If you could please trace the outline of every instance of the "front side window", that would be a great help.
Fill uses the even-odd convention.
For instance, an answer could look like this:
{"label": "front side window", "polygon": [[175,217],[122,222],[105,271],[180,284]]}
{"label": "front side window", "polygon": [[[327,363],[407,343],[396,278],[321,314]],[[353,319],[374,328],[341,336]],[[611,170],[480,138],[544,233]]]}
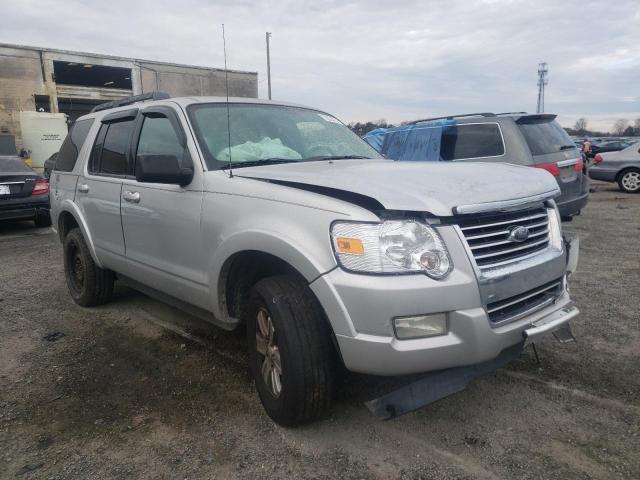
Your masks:
{"label": "front side window", "polygon": [[[317,111],[303,108],[273,105],[247,104],[229,104],[227,113],[227,104],[194,104],[187,109],[209,169],[225,168],[230,162],[236,168],[244,165],[254,165],[259,163],[308,161],[333,158],[337,159],[352,158],[382,158],[379,154],[338,120],[327,114]],[[228,125],[230,125],[230,141]]]}
{"label": "front side window", "polygon": [[54,169],[55,171],[71,172],[75,166],[79,152],[87,137],[90,129],[95,119],[86,119],[84,120],[76,121],[73,125],[64,142],[60,149]]}
{"label": "front side window", "polygon": [[129,172],[128,163],[130,140],[134,121],[130,119],[129,120],[115,121],[107,124],[103,124],[102,128],[107,128],[101,150],[98,167],[98,172],[107,175],[125,175]]}
{"label": "front side window", "polygon": [[163,116],[145,116],[139,139],[137,150],[137,155],[171,155],[175,156],[179,159],[181,159],[184,149],[169,119]]}

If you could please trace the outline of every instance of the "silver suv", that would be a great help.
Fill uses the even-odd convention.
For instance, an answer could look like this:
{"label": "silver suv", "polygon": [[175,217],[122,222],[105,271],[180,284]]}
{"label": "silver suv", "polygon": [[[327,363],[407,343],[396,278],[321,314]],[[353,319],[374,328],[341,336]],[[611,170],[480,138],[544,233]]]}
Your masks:
{"label": "silver suv", "polygon": [[254,99],[172,98],[156,93],[101,105],[73,125],[51,177],[52,219],[64,247],[64,269],[70,294],[76,303],[89,308],[110,299],[115,279],[229,330],[246,324],[250,366],[265,411],[279,424],[292,425],[313,420],[329,407],[339,365],[356,372],[391,376],[479,364],[492,360],[504,350],[565,326],[579,312],[570,300],[566,280],[578,250],[562,239],[559,214],[552,198],[560,194],[556,181],[548,173],[511,165],[397,162],[385,159],[331,115],[312,108]]}

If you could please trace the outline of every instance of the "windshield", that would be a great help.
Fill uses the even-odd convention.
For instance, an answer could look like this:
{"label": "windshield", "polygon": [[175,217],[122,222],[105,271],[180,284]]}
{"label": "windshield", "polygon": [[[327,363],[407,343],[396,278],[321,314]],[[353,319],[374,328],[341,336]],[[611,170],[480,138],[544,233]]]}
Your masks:
{"label": "windshield", "polygon": [[259,104],[229,104],[230,143],[228,133],[227,105],[223,103],[214,104],[193,104],[187,110],[209,169],[225,168],[230,162],[236,168],[249,165],[329,159],[364,158],[382,158],[377,152],[334,117],[318,111],[295,107]]}
{"label": "windshield", "polygon": [[524,136],[533,156],[550,154],[559,152],[570,149],[577,148],[565,130],[554,120],[544,119],[545,120],[531,121],[518,124],[519,127]]}

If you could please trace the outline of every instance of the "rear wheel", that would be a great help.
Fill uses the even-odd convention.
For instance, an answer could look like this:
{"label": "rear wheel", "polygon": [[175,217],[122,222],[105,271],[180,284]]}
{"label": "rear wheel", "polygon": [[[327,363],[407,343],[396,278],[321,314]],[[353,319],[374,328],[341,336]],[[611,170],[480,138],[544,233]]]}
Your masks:
{"label": "rear wheel", "polygon": [[79,305],[87,307],[102,304],[109,300],[113,292],[114,280],[113,272],[101,268],[96,265],[87,246],[83,236],[79,228],[73,228],[66,236],[63,243],[64,249],[64,261],[65,275],[69,291],[74,301]]}
{"label": "rear wheel", "polygon": [[640,192],[640,170],[636,169],[630,169],[622,172],[618,179],[618,183],[621,190],[630,193],[635,193]]}
{"label": "rear wheel", "polygon": [[245,319],[249,350],[250,366],[261,401],[267,413],[276,423],[286,426],[303,424],[318,418],[330,407],[333,398],[334,376],[336,364],[336,353],[331,340],[331,332],[321,308],[313,294],[305,283],[294,276],[284,275],[263,279],[253,287],[249,305],[245,312]]}

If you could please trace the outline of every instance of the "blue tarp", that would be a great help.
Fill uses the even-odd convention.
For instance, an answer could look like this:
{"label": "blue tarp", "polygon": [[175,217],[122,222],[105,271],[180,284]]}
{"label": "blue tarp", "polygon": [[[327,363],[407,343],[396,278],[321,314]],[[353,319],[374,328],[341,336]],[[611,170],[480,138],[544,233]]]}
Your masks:
{"label": "blue tarp", "polygon": [[440,150],[443,131],[456,125],[455,120],[435,120],[429,122],[407,125],[388,129],[378,128],[368,133],[364,138],[371,146],[388,158],[396,160],[427,161],[441,161]]}

